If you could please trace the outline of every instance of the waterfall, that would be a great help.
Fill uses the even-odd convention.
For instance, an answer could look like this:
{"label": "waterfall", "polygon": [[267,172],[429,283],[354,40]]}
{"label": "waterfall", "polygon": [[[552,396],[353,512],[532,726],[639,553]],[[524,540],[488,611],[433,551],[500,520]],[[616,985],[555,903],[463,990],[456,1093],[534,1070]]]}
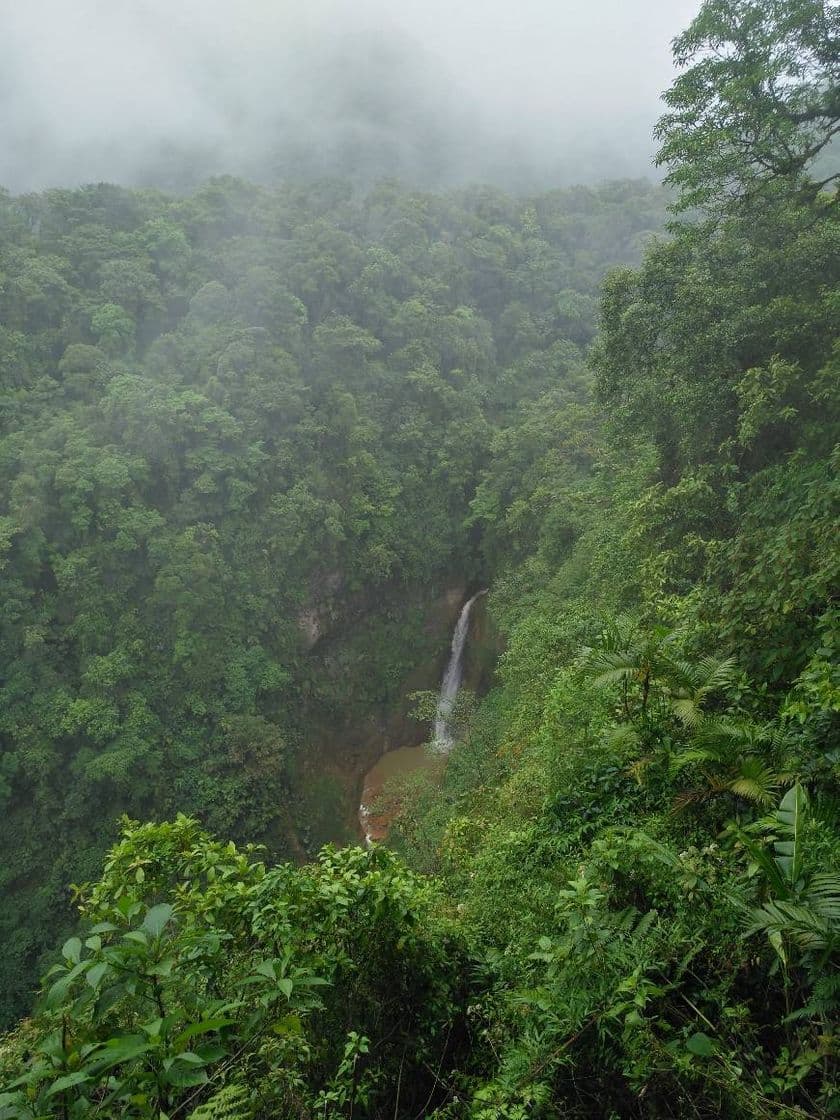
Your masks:
{"label": "waterfall", "polygon": [[386,837],[393,810],[378,816],[372,815],[370,805],[375,804],[384,784],[420,770],[427,770],[434,780],[438,780],[446,761],[441,757],[448,754],[455,742],[450,723],[453,705],[461,684],[463,672],[463,659],[472,607],[478,598],[487,593],[486,588],[473,596],[462,608],[452,637],[451,652],[440,690],[434,728],[434,739],[430,748],[426,746],[403,747],[387,751],[365,776],[359,810],[359,821],[367,846]]}
{"label": "waterfall", "polygon": [[461,686],[463,671],[463,656],[468,632],[471,610],[477,599],[487,593],[487,588],[478,592],[466,602],[462,609],[453,634],[450,656],[442,682],[436,715],[434,731],[434,749],[441,753],[448,753],[452,748],[454,740],[450,723],[450,719],[455,699]]}

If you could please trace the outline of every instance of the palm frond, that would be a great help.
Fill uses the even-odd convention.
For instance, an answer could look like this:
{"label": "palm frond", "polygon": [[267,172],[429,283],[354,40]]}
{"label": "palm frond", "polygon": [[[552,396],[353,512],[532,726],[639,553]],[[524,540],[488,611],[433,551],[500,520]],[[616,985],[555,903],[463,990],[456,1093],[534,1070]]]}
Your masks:
{"label": "palm frond", "polygon": [[660,659],[660,667],[664,670],[668,680],[669,691],[673,694],[680,695],[689,695],[694,693],[697,687],[697,682],[695,678],[695,666],[689,662],[681,659],[673,659],[663,655]]}
{"label": "palm frond", "polygon": [[692,805],[699,804],[709,800],[714,793],[709,787],[695,787],[680,792],[673,798],[672,807],[674,812],[680,812]]}
{"label": "palm frond", "polygon": [[721,763],[721,755],[712,748],[694,747],[681,751],[671,759],[669,766],[669,772],[673,777],[689,766],[706,763]]}
{"label": "palm frond", "polygon": [[696,701],[693,697],[683,697],[671,701],[671,707],[674,713],[680,721],[687,729],[692,730],[698,727],[703,720],[703,713]]}
{"label": "palm frond", "polygon": [[761,805],[771,805],[780,783],[779,776],[755,756],[748,756],[740,761],[737,774],[728,782],[728,788],[737,795]]}
{"label": "palm frond", "polygon": [[804,1019],[820,1017],[837,1019],[840,1008],[840,972],[832,975],[822,975],[815,982],[812,994],[806,1004],[785,1017],[784,1023],[799,1021]]}
{"label": "palm frond", "polygon": [[749,725],[745,725],[744,721],[734,719],[724,715],[705,716],[697,728],[694,740],[705,745],[714,743],[719,744],[722,751],[724,742],[728,751],[734,743],[745,747],[752,746],[753,740],[749,730]]}
{"label": "palm frond", "polygon": [[731,657],[721,660],[712,656],[705,656],[694,666],[694,675],[697,682],[696,687],[702,691],[704,695],[716,690],[729,687],[735,680],[738,673],[738,667],[735,658]]}
{"label": "palm frond", "polygon": [[631,724],[626,723],[617,725],[608,729],[605,734],[605,740],[615,752],[624,751],[640,746],[640,737],[638,729]]}
{"label": "palm frond", "polygon": [[804,898],[808,905],[821,915],[840,934],[840,875],[828,873],[820,873],[812,876],[803,894]]}
{"label": "palm frond", "polygon": [[750,913],[748,925],[745,930],[745,936],[751,936],[763,930],[770,938],[774,935],[787,938],[805,950],[819,950],[827,948],[833,944],[836,939],[835,932],[824,918],[808,906],[779,901],[766,903],[760,908],[753,909]]}
{"label": "palm frond", "polygon": [[632,666],[618,664],[610,665],[604,657],[603,659],[598,659],[600,663],[594,662],[591,667],[596,674],[592,679],[593,685],[600,688],[632,679],[636,674],[636,669]]}

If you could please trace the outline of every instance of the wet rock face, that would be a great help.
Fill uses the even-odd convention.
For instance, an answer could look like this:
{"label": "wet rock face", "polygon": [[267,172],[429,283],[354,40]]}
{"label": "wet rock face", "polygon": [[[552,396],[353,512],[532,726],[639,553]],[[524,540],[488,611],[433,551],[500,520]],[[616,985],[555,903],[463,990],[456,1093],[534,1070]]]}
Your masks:
{"label": "wet rock face", "polygon": [[328,631],[331,619],[341,614],[340,605],[337,600],[344,583],[342,572],[336,569],[326,572],[320,572],[313,575],[310,588],[310,603],[298,613],[297,624],[303,640],[304,650],[308,652]]}
{"label": "wet rock face", "polygon": [[322,632],[321,624],[317,610],[311,607],[298,613],[297,624],[303,639],[304,647],[307,651],[315,645],[321,636]]}
{"label": "wet rock face", "polygon": [[504,638],[495,624],[488,605],[488,597],[483,597],[476,602],[472,613],[469,638],[465,651],[463,679],[464,686],[482,695],[492,687],[499,658],[504,651],[505,645]]}

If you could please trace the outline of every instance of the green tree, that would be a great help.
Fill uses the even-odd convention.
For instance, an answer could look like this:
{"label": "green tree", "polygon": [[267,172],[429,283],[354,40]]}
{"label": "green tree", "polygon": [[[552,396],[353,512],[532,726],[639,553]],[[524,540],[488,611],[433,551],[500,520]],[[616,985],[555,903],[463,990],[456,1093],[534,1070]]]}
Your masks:
{"label": "green tree", "polygon": [[669,168],[667,180],[680,190],[679,208],[702,206],[725,208],[734,201],[750,201],[776,187],[799,192],[811,200],[839,178],[830,144],[840,130],[840,13],[832,0],[705,0],[691,26],[674,41],[674,60],[683,71],[664,96],[669,109],[656,128],[662,144],[657,160]]}

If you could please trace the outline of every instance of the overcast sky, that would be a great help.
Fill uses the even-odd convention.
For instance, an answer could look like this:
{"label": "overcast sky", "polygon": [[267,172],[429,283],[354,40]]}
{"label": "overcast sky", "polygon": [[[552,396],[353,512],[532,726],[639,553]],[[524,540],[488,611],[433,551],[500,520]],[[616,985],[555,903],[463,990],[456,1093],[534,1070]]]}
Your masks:
{"label": "overcast sky", "polygon": [[317,173],[349,173],[362,178],[393,173],[431,185],[478,179],[530,186],[645,173],[653,147],[649,134],[659,111],[658,97],[671,81],[670,41],[694,16],[700,0],[382,0],[35,0],[0,0],[0,183],[16,191],[99,180],[181,185],[210,173],[227,172],[268,179]]}

